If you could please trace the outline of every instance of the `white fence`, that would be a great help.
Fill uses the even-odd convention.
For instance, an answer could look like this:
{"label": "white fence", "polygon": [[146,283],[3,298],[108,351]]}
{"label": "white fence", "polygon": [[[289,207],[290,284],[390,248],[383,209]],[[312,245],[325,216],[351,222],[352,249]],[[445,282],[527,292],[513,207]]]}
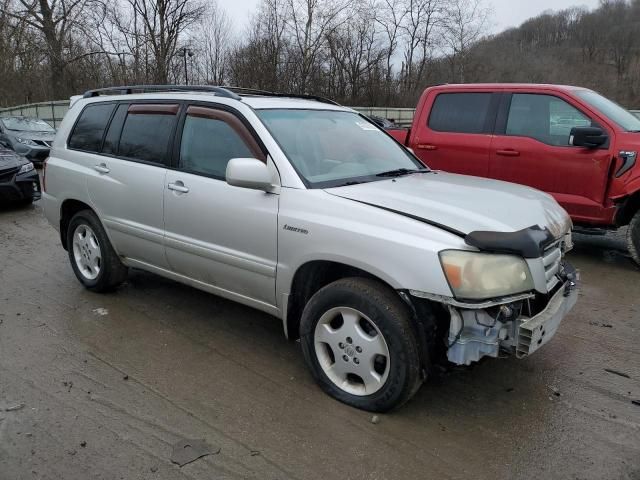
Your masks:
{"label": "white fence", "polygon": [[[0,116],[11,116],[15,115],[37,117],[49,122],[55,127],[57,127],[68,110],[69,100],[59,100],[61,101],[44,102],[21,105],[8,108],[0,109]],[[416,109],[410,108],[376,107],[351,107],[364,114],[377,116],[393,120],[396,123],[401,126],[410,126]],[[640,118],[640,110],[630,110],[633,114]]]}

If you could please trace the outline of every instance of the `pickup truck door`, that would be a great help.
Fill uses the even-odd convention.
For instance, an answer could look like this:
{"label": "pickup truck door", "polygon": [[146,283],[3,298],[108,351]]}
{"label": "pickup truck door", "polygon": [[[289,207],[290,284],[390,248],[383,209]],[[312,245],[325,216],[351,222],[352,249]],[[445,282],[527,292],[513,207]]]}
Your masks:
{"label": "pickup truck door", "polygon": [[488,173],[492,136],[500,94],[480,91],[434,93],[433,99],[428,99],[419,116],[414,123],[409,144],[421,161],[431,168],[456,173],[486,177]]}
{"label": "pickup truck door", "polygon": [[190,105],[183,115],[178,127],[179,148],[174,159],[174,168],[167,172],[164,196],[165,246],[167,259],[173,272],[208,285],[219,295],[248,303],[275,306],[275,286],[277,255],[277,222],[279,195],[230,185],[225,182],[226,165],[230,159],[252,157],[267,161],[266,156],[250,132],[235,114],[226,110],[195,105]]}
{"label": "pickup truck door", "polygon": [[518,92],[504,94],[496,124],[496,134],[492,144],[489,177],[527,185],[551,194],[568,212],[575,221],[596,222],[601,217],[612,159],[609,144],[597,149],[570,146],[569,142],[570,132],[573,127],[599,125],[577,106],[570,103],[570,99],[564,99],[552,94]]}

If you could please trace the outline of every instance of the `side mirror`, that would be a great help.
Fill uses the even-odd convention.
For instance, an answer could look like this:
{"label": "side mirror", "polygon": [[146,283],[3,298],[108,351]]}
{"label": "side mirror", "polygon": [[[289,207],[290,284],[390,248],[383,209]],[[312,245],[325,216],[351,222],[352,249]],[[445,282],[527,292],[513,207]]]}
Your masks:
{"label": "side mirror", "polygon": [[267,191],[271,189],[272,184],[271,175],[265,162],[252,158],[234,158],[228,161],[226,169],[226,182],[230,185],[245,188]]}
{"label": "side mirror", "polygon": [[573,127],[570,132],[569,141],[569,145],[591,148],[596,148],[605,144],[608,140],[608,135],[599,127]]}

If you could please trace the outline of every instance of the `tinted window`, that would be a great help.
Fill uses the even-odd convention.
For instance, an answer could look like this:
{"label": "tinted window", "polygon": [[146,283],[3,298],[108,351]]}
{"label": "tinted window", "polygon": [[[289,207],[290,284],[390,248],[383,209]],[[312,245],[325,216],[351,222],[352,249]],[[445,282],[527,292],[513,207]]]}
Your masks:
{"label": "tinted window", "polygon": [[568,146],[571,128],[576,127],[592,126],[590,119],[565,101],[555,96],[534,94],[513,94],[506,129],[506,135],[531,137],[549,145],[562,146]]}
{"label": "tinted window", "polygon": [[118,144],[124,120],[127,114],[128,104],[120,104],[117,109],[110,124],[104,140],[102,151],[104,153],[116,154],[117,150]]}
{"label": "tinted window", "polygon": [[222,120],[197,116],[188,115],[185,120],[181,143],[180,160],[180,165],[182,169],[192,172],[221,178],[225,178],[226,168],[228,161],[233,158],[251,158],[255,156],[239,134],[226,122]]}
{"label": "tinted window", "polygon": [[87,106],[82,112],[68,141],[69,148],[95,152],[99,152],[102,142],[103,135],[112,113],[115,106],[114,104],[96,104]]}
{"label": "tinted window", "polygon": [[162,113],[155,113],[148,111],[132,112],[130,108],[123,127],[117,155],[133,159],[158,163],[165,163],[167,159],[167,153],[176,118],[176,114]]}
{"label": "tinted window", "polygon": [[483,133],[486,118],[488,113],[492,95],[491,93],[452,93],[450,94],[439,94],[434,102],[429,119],[429,127],[433,130],[443,132],[466,133]]}

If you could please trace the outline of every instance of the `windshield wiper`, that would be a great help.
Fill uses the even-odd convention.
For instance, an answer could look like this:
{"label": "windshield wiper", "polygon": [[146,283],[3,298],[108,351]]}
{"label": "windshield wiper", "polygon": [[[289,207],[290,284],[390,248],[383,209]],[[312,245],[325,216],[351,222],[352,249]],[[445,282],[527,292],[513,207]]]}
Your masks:
{"label": "windshield wiper", "polygon": [[430,171],[427,169],[414,169],[400,168],[396,169],[387,171],[376,174],[377,177],[395,177],[402,176],[414,173],[424,173]]}

